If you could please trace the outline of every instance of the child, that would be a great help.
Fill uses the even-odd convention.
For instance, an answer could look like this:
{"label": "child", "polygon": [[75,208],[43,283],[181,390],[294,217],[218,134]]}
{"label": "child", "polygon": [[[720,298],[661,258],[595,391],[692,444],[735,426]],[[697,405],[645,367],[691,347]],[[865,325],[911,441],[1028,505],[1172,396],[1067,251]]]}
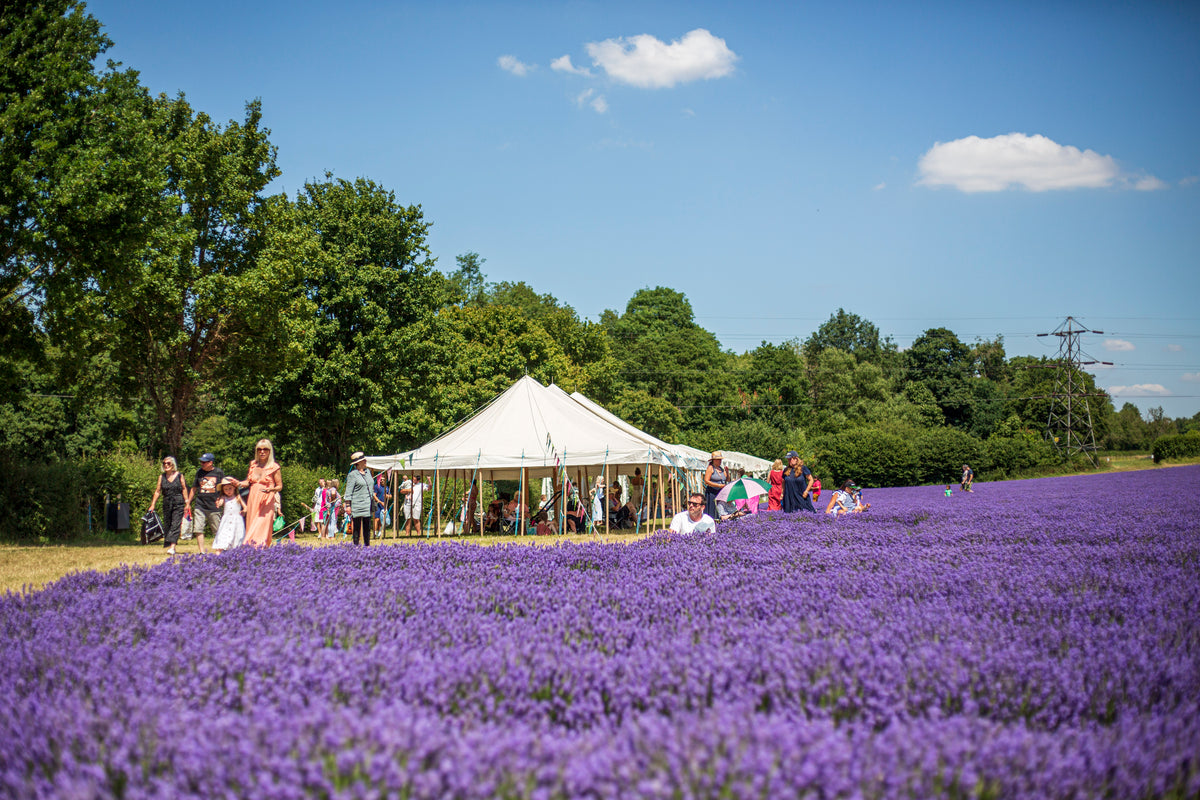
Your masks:
{"label": "child", "polygon": [[814,503],[819,499],[821,493],[822,485],[820,479],[814,477],[812,488],[812,495]]}
{"label": "child", "polygon": [[947,485],[945,489],[944,493],[946,497],[951,497],[952,493],[951,486]]}
{"label": "child", "polygon": [[352,521],[351,500],[345,499],[342,512],[341,536],[344,538],[351,534]]}
{"label": "child", "polygon": [[225,477],[220,484],[220,494],[216,501],[217,508],[222,510],[221,520],[212,547],[212,553],[220,553],[227,549],[236,548],[242,544],[245,536],[244,511],[244,502],[238,491],[238,480],[232,477]]}
{"label": "child", "polygon": [[534,519],[536,526],[536,535],[550,535],[556,532],[553,525],[548,520],[546,512],[539,512]]}

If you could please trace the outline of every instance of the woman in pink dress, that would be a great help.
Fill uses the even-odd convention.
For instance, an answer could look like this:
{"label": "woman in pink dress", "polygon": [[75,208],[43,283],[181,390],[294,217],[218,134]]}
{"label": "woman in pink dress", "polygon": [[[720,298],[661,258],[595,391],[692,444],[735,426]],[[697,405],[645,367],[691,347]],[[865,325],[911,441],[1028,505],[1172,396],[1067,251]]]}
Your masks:
{"label": "woman in pink dress", "polygon": [[247,479],[240,485],[249,487],[249,495],[246,501],[245,521],[246,529],[244,544],[259,547],[269,547],[272,541],[276,497],[282,488],[281,473],[279,465],[275,462],[272,443],[267,439],[261,439],[256,443],[255,460],[250,462]]}

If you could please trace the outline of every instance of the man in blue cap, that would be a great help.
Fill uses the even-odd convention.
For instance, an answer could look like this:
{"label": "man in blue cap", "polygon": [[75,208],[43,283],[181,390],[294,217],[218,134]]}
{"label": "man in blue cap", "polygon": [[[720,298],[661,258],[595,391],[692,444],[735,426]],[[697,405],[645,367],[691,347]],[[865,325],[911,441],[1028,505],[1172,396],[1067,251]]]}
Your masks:
{"label": "man in blue cap", "polygon": [[193,502],[192,526],[201,554],[205,553],[204,546],[204,534],[206,528],[211,528],[214,537],[220,525],[221,516],[216,505],[219,485],[225,476],[222,470],[216,467],[214,462],[215,456],[211,453],[204,453],[200,458],[200,466],[195,475],[192,488]]}

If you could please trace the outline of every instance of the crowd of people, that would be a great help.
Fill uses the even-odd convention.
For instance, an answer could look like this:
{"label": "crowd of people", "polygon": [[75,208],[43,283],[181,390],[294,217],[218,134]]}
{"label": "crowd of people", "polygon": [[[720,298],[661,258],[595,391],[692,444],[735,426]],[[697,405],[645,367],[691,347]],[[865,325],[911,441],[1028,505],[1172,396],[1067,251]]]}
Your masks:
{"label": "crowd of people", "polygon": [[[217,553],[243,545],[268,547],[281,527],[281,471],[269,439],[260,439],[242,480],[226,474],[216,465],[212,452],[203,454],[192,481],[187,483],[173,456],[165,457],[145,519],[161,526],[166,553],[174,555],[180,538],[196,538],[201,553],[205,553],[205,533],[213,534],[211,551]],[[615,480],[610,487],[600,474],[588,493],[590,510],[568,480],[561,528],[570,534],[588,529],[589,520],[620,530],[634,527],[647,516],[671,518],[670,529],[687,533],[714,530],[716,523],[759,511],[763,498],[757,493],[735,501],[727,498],[732,478],[721,451],[713,451],[701,479],[702,491],[687,495],[687,508],[675,513],[667,498],[651,509],[643,508],[646,482],[639,467],[629,479],[628,498]],[[365,547],[374,538],[382,538],[391,522],[391,491],[385,474],[371,476],[364,453],[356,450],[350,457],[351,466],[343,484],[337,479],[320,479],[309,503],[301,503],[311,517],[318,541],[339,535]],[[527,519],[526,532],[544,534],[558,532],[556,502],[543,496],[534,513],[516,498],[502,493],[489,504],[481,520],[474,520],[474,499],[469,492],[463,496],[458,520],[447,523],[447,534],[472,530],[494,533],[515,533]],[[766,510],[816,513],[822,485],[795,449],[773,463],[764,486]],[[404,477],[398,489],[406,536],[422,535],[423,496],[431,487],[417,476]],[[862,498],[861,488],[848,479],[832,493],[823,511],[833,516],[862,513],[871,507]],[[964,463],[961,490],[971,492],[974,473]],[[163,503],[161,524],[154,512],[160,497]],[[295,526],[287,529],[289,538],[295,538]]]}
{"label": "crowd of people", "polygon": [[268,439],[260,439],[255,446],[255,457],[249,462],[245,480],[229,476],[216,466],[214,454],[204,453],[191,485],[186,482],[173,456],[166,456],[147,511],[147,517],[157,523],[155,508],[161,496],[163,503],[163,512],[160,525],[163,532],[163,545],[169,555],[174,555],[181,536],[195,537],[201,553],[205,553],[205,532],[210,531],[214,536],[212,551],[218,552],[245,544],[261,547],[268,546],[272,540],[275,519],[280,512],[281,470],[274,457],[274,447]]}

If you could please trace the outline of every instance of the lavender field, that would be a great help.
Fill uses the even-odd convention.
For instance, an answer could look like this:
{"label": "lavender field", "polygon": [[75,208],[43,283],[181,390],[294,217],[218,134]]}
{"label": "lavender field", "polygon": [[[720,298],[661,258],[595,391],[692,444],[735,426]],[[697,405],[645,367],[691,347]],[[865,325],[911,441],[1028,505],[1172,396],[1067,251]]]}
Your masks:
{"label": "lavender field", "polygon": [[543,548],[470,546],[242,550],[139,569],[71,576],[38,593],[0,597],[0,797],[530,797],[924,798],[929,797],[1197,797],[1200,788],[1200,466],[1137,473],[978,485],[974,493],[943,497],[941,487],[866,491],[872,511],[853,519],[767,513],[694,538],[659,534],[636,543]]}

